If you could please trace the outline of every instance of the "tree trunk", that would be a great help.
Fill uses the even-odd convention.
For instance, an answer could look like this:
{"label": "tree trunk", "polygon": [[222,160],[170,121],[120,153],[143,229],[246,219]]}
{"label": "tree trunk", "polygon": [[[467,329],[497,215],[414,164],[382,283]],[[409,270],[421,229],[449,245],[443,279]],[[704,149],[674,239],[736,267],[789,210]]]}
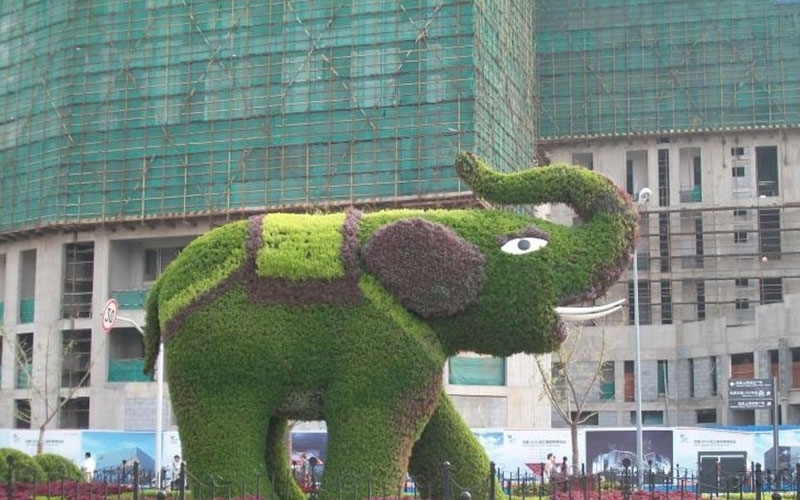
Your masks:
{"label": "tree trunk", "polygon": [[39,455],[43,454],[44,450],[45,434],[45,424],[39,425],[39,430],[36,450],[36,454]]}
{"label": "tree trunk", "polygon": [[572,455],[572,464],[571,471],[574,476],[580,473],[579,453],[578,440],[578,423],[575,421],[570,421],[570,432]]}

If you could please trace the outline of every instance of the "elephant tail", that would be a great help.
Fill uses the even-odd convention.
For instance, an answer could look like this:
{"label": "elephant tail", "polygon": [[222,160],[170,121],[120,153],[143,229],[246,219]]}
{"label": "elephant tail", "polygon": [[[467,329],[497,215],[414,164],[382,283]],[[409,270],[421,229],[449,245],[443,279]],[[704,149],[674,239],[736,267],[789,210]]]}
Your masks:
{"label": "elephant tail", "polygon": [[161,339],[161,329],[159,317],[159,299],[160,281],[157,281],[150,289],[146,297],[145,306],[146,317],[144,339],[144,357],[143,372],[148,375],[154,373],[154,367],[158,354],[159,346]]}

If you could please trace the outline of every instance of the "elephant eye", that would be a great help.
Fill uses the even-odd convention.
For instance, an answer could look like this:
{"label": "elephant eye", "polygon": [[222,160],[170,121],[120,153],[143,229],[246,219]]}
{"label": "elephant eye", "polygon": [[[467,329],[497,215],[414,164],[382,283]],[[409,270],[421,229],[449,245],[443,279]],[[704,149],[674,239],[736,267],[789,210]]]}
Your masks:
{"label": "elephant eye", "polygon": [[514,255],[521,255],[537,251],[543,248],[548,244],[547,240],[531,237],[525,237],[521,238],[514,238],[502,245],[501,250],[506,253]]}

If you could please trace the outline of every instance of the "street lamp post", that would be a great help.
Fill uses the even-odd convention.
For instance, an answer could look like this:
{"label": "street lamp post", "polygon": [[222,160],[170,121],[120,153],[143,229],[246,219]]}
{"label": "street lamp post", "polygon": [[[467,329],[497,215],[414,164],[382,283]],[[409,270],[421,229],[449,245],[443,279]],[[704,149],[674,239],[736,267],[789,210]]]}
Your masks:
{"label": "street lamp post", "polygon": [[[155,477],[157,488],[161,489],[162,459],[161,461],[162,451],[162,428],[163,406],[163,355],[164,343],[160,339],[156,367],[157,396],[156,407],[156,427],[155,432],[156,436],[155,445]],[[136,328],[139,333],[144,336],[143,328],[133,319],[121,316],[117,316],[117,320],[129,323]]]}
{"label": "street lamp post", "polygon": [[[157,487],[161,489],[162,461],[162,440],[163,398],[163,386],[164,346],[163,339],[160,339],[156,367],[157,396],[156,409],[155,450],[155,478]],[[109,333],[117,321],[122,321],[132,325],[143,337],[145,334],[143,328],[134,319],[118,315],[119,305],[116,300],[112,298],[107,301],[102,314],[102,328]]]}
{"label": "street lamp post", "polygon": [[[643,482],[643,469],[644,459],[643,455],[642,410],[641,373],[641,346],[640,323],[639,293],[638,280],[638,251],[635,247],[632,261],[633,271],[634,315],[635,337],[635,390],[636,412],[636,455],[637,477],[637,487],[641,489]],[[645,187],[640,191],[637,203],[637,211],[649,202],[652,195],[652,191]]]}

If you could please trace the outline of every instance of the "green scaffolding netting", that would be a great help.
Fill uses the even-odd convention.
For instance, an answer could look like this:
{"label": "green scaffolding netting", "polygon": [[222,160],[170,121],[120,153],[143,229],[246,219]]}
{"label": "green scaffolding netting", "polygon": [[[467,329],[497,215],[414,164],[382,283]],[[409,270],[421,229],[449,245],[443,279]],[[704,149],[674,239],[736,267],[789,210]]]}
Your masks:
{"label": "green scaffolding netting", "polygon": [[538,2],[537,31],[537,65],[540,100],[540,137],[551,138],[608,134],[612,135],[734,128],[798,126],[800,119],[800,2],[789,0],[635,0],[542,0]]}
{"label": "green scaffolding netting", "polygon": [[292,1],[276,0],[64,0],[57,3],[33,0],[24,3],[2,2],[0,14],[0,231],[80,220],[111,220],[251,209],[410,199],[449,195],[463,191],[451,165],[458,150],[475,150],[504,170],[526,166],[532,162],[534,141],[532,16],[529,8],[511,0]]}

